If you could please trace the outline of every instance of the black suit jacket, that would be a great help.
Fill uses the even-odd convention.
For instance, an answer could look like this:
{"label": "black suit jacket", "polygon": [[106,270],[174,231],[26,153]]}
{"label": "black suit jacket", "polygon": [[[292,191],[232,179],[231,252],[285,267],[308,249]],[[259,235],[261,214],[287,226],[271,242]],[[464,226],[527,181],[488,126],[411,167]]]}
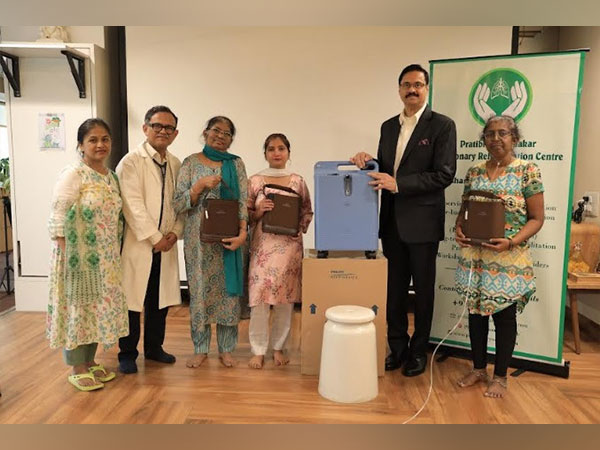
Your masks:
{"label": "black suit jacket", "polygon": [[[448,117],[432,111],[428,105],[423,112],[411,136],[401,160],[396,177],[398,188],[397,195],[383,189],[381,200],[380,225],[380,238],[390,232],[390,226],[396,226],[400,238],[406,243],[420,243],[441,241],[444,237],[445,205],[444,189],[452,183],[456,170],[456,128],[453,120]],[[400,129],[398,114],[382,124],[377,157],[381,171],[393,175],[395,155]],[[395,213],[392,218],[392,206]]]}

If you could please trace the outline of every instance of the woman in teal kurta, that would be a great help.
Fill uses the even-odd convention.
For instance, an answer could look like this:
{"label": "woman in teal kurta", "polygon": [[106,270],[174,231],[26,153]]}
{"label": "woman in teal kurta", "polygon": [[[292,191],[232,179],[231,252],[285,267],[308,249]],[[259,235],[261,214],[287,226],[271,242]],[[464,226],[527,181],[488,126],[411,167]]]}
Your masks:
{"label": "woman in teal kurta", "polygon": [[63,170],[54,189],[49,226],[50,236],[54,243],[51,261],[49,301],[47,319],[47,334],[51,348],[63,347],[65,362],[74,368],[68,381],[78,389],[86,391],[102,388],[104,383],[115,378],[115,374],[94,361],[98,342],[108,348],[128,333],[127,307],[121,285],[120,247],[123,225],[120,190],[116,174],[104,166],[111,149],[110,131],[107,124],[100,119],[89,119],[79,127],[77,140],[81,159],[79,163]]}
{"label": "woman in teal kurta", "polygon": [[[175,212],[187,212],[184,236],[184,251],[190,298],[191,334],[194,347],[194,355],[186,364],[191,368],[200,366],[207,356],[210,347],[211,323],[217,324],[217,343],[220,360],[227,367],[233,367],[235,363],[231,354],[237,343],[237,328],[241,313],[240,301],[244,294],[243,257],[240,247],[245,243],[247,235],[247,178],[244,164],[240,157],[227,152],[235,134],[235,127],[231,120],[219,115],[209,121],[203,133],[206,144],[202,152],[190,155],[183,161],[178,177],[174,203]],[[202,202],[206,198],[238,199],[239,209],[239,235],[219,243],[206,243],[200,241],[201,218],[203,213]]]}

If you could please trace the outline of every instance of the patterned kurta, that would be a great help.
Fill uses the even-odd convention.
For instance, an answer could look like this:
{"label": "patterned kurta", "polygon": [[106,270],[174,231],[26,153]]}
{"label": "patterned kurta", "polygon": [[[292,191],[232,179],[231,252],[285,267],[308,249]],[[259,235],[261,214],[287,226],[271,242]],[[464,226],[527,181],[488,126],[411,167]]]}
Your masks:
{"label": "patterned kurta", "polygon": [[[459,295],[464,297],[468,289],[467,305],[471,314],[491,315],[516,303],[520,313],[536,290],[532,260],[527,242],[523,242],[509,251],[498,252],[478,246],[463,248],[456,272],[456,282]],[[513,238],[528,221],[526,199],[544,191],[540,171],[536,164],[515,158],[506,168],[504,172],[494,181],[489,180],[484,162],[475,165],[468,170],[464,182],[464,194],[474,189],[492,192],[504,200],[505,210],[505,238]],[[472,259],[473,269],[470,287],[468,287]]]}
{"label": "patterned kurta", "polygon": [[[228,295],[226,291],[223,252],[223,246],[219,243],[205,243],[200,241],[200,233],[203,198],[220,198],[220,184],[214,188],[201,193],[195,206],[191,206],[190,193],[190,186],[202,177],[221,174],[221,168],[211,168],[201,163],[196,153],[187,157],[183,162],[178,175],[174,205],[177,214],[184,211],[187,213],[184,232],[184,252],[187,277],[190,295],[190,315],[193,338],[202,332],[205,324],[214,323],[230,326],[237,325],[240,319],[241,298]],[[247,221],[247,175],[241,157],[234,160],[236,168],[240,192],[239,205],[239,219]]]}
{"label": "patterned kurta", "polygon": [[116,343],[119,338],[129,334],[128,311],[121,283],[121,265],[120,252],[123,224],[121,209],[122,205],[118,181],[113,171],[103,176],[82,162],[72,167],[67,167],[61,174],[54,190],[49,226],[50,238],[65,237],[65,255],[54,240],[49,281],[50,289],[47,319],[47,334],[52,348],[63,347],[70,350],[82,345],[101,342],[106,348]]}
{"label": "patterned kurta", "polygon": [[[250,307],[265,303],[273,305],[277,304],[301,302],[301,274],[303,251],[302,234],[295,236],[278,235],[271,233],[262,233],[262,219],[256,223],[251,223],[250,263],[248,280],[249,290],[249,303]],[[313,214],[309,192],[302,177],[295,174],[291,174],[289,187],[302,196],[300,218],[300,227],[301,233],[305,233],[312,219]],[[259,202],[265,198],[265,178],[259,175],[254,175],[249,179],[248,209],[255,209]],[[293,195],[286,192],[266,187],[266,193],[276,193],[284,195]]]}

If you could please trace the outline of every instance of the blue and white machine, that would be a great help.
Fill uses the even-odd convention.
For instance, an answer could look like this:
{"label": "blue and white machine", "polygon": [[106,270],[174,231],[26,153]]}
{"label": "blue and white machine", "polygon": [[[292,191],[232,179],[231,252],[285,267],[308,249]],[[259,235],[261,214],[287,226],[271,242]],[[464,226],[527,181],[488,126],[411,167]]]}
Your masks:
{"label": "blue and white machine", "polygon": [[327,257],[328,251],[349,250],[364,250],[367,258],[375,258],[378,247],[378,194],[368,182],[374,180],[366,174],[371,171],[378,171],[378,164],[374,161],[369,161],[364,169],[359,169],[347,161],[322,161],[316,163],[314,167],[315,187],[315,245],[319,258]]}

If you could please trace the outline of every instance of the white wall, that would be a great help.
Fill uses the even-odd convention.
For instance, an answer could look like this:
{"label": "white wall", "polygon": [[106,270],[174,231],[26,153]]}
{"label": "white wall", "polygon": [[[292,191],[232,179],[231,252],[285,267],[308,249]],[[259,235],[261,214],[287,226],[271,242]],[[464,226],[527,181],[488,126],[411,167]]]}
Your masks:
{"label": "white wall", "polygon": [[[144,112],[153,104],[167,104],[180,118],[180,134],[171,148],[181,159],[202,149],[200,136],[206,121],[212,116],[222,114],[231,117],[239,131],[230,151],[244,158],[249,175],[265,167],[261,145],[271,132],[284,132],[291,141],[291,169],[304,176],[313,193],[313,164],[321,160],[344,160],[359,151],[376,152],[381,122],[401,111],[397,78],[403,67],[416,62],[427,68],[429,59],[436,59],[511,53],[511,27],[251,27],[225,28],[188,27],[126,27],[127,70],[130,146],[143,140],[141,129]],[[305,240],[305,247],[314,247],[312,226]]]}
{"label": "white wall", "polygon": [[[79,43],[92,43],[104,48],[104,26],[67,26],[67,30],[69,34],[70,42]],[[39,26],[1,26],[1,33],[2,41],[14,41],[23,42],[36,41],[39,37]]]}
{"label": "white wall", "polygon": [[558,49],[559,41],[560,27],[555,26],[531,27],[524,26],[519,28],[525,32],[533,30],[541,30],[541,33],[533,33],[534,37],[523,37],[519,39],[519,54],[527,53],[550,52],[556,51]]}
{"label": "white wall", "polygon": [[9,156],[8,147],[8,140],[6,122],[7,118],[6,117],[5,96],[4,89],[4,81],[3,76],[4,75],[0,74],[0,158],[4,158]]}

